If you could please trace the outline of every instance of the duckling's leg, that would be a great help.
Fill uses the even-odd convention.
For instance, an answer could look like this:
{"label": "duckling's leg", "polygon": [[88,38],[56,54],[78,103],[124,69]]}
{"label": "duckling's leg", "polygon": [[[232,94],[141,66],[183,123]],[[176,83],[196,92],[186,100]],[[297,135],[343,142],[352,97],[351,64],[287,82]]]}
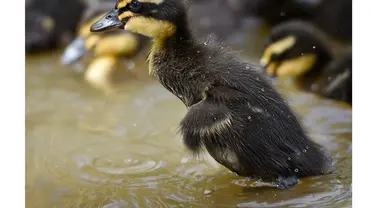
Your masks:
{"label": "duckling's leg", "polygon": [[85,80],[91,85],[95,88],[101,90],[105,91],[106,93],[110,93],[114,91],[114,87],[111,81],[110,77],[111,73],[115,67],[117,60],[117,58],[113,56],[102,56],[93,60],[88,67],[86,72],[85,73]]}

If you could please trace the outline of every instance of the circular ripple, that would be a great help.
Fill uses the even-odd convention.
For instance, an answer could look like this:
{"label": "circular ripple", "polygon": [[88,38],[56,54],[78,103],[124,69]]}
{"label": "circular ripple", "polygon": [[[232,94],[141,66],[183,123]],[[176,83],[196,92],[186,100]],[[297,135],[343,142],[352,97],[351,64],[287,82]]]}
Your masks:
{"label": "circular ripple", "polygon": [[93,185],[101,185],[105,184],[110,185],[115,185],[121,183],[127,182],[127,180],[134,182],[143,176],[152,176],[155,181],[165,177],[164,175],[160,175],[160,169],[165,165],[164,161],[151,159],[153,154],[158,151],[156,147],[150,147],[146,145],[128,144],[125,142],[115,142],[103,142],[86,145],[63,153],[57,152],[52,156],[56,157],[45,160],[44,165],[48,170],[52,174],[63,180],[68,180],[75,183],[83,183]]}

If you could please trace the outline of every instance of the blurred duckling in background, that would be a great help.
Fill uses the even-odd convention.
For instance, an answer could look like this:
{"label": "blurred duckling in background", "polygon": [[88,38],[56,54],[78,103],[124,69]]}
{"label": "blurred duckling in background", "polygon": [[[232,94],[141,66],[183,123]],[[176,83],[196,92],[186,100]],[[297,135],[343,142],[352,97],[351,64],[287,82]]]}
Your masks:
{"label": "blurred duckling in background", "polygon": [[260,62],[268,74],[275,77],[295,77],[298,84],[303,90],[310,91],[331,99],[340,100],[352,103],[352,53],[350,48],[335,57],[330,48],[327,37],[319,29],[314,26],[302,21],[290,21],[279,25],[273,28],[270,36],[264,50]]}
{"label": "blurred duckling in background", "polygon": [[70,38],[74,36],[75,30],[86,6],[84,2],[79,0],[31,0],[27,2],[25,13],[25,49],[26,53],[36,52],[55,48],[68,42]]}
{"label": "blurred duckling in background", "polygon": [[[88,9],[81,22],[78,28],[78,32],[77,36],[65,50],[61,58],[61,63],[65,65],[72,65],[85,58],[89,59],[89,63],[84,73],[84,79],[94,88],[110,93],[115,89],[113,79],[114,72],[125,67],[121,64],[121,60],[134,57],[140,51],[146,40],[146,37],[127,31],[112,31],[101,33],[90,33],[90,26],[101,17],[105,14],[102,12],[108,10],[108,6],[105,2],[92,9]],[[111,2],[110,6],[113,6],[113,2]]]}
{"label": "blurred duckling in background", "polygon": [[181,100],[187,106],[187,113],[180,123],[180,128],[185,146],[194,154],[198,155],[207,150],[210,155],[219,163],[241,176],[258,178],[275,183],[275,187],[282,188],[289,188],[298,183],[298,178],[306,176],[320,175],[326,173],[328,165],[328,158],[321,147],[309,138],[296,115],[278,93],[258,71],[256,66],[244,62],[219,45],[204,43],[196,40],[190,29],[184,1],[178,0],[118,0],[114,8],[101,19],[91,26],[91,30],[96,32],[119,28],[128,30],[142,34],[151,38],[153,42],[149,56],[149,69],[151,75],[155,75],[163,86]]}

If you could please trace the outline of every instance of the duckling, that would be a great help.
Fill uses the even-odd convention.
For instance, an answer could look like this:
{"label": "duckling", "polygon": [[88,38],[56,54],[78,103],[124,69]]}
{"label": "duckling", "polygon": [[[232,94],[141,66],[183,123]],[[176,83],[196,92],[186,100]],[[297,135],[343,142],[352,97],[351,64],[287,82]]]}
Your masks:
{"label": "duckling", "polygon": [[[94,88],[110,93],[113,91],[114,87],[111,79],[114,71],[116,68],[120,67],[119,62],[121,58],[127,58],[135,56],[140,51],[146,40],[146,37],[127,31],[112,31],[96,34],[90,33],[90,26],[102,16],[104,15],[103,11],[108,10],[108,4],[103,3],[95,6],[95,8],[89,8],[84,15],[78,28],[78,34],[75,40],[70,43],[67,47],[61,58],[61,63],[65,65],[71,65],[88,56],[89,54],[91,59],[84,74],[84,79]],[[113,6],[112,1],[110,6]]]}
{"label": "duckling", "polygon": [[25,14],[25,49],[26,53],[29,53],[52,49],[64,44],[74,33],[77,23],[84,11],[86,4],[80,0],[33,0],[28,2],[27,2]]}
{"label": "duckling", "polygon": [[313,25],[302,21],[291,21],[279,25],[273,28],[270,36],[264,50],[260,63],[264,66],[267,73],[272,76],[276,77],[292,77],[296,78],[297,83],[303,90],[312,92],[328,98],[345,101],[351,103],[352,101],[352,59],[351,48],[346,51],[342,52],[343,55],[335,57],[329,46],[327,38],[324,33]]}
{"label": "duckling", "polygon": [[322,147],[309,138],[296,115],[282,97],[259,72],[256,65],[245,63],[232,53],[224,51],[220,45],[202,43],[193,36],[188,24],[186,6],[185,2],[178,0],[118,0],[114,8],[91,26],[91,31],[96,32],[119,28],[139,33],[151,38],[153,42],[149,56],[149,67],[151,75],[155,75],[163,86],[181,100],[187,108],[187,113],[180,123],[180,130],[185,146],[196,156],[206,151],[219,163],[240,176],[260,178],[265,181],[270,181],[276,188],[286,188],[291,187],[298,183],[298,178],[306,176],[320,175],[326,173],[329,159]]}

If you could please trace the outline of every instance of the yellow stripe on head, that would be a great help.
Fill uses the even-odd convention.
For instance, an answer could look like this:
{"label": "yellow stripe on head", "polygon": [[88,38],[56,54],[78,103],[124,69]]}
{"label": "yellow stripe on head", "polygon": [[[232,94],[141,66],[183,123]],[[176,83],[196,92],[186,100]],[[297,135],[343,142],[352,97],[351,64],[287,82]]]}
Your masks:
{"label": "yellow stripe on head", "polygon": [[[131,0],[118,0],[117,3],[117,8],[122,8],[127,7],[125,6],[133,1]],[[150,3],[159,4],[163,2],[165,0],[138,0],[138,2],[145,3]]]}
{"label": "yellow stripe on head", "polygon": [[130,11],[126,11],[124,12],[117,17],[121,20],[127,17],[131,17],[134,16],[134,13]]}
{"label": "yellow stripe on head", "polygon": [[274,54],[280,54],[294,46],[296,40],[295,36],[288,36],[270,45],[264,50],[262,58],[260,59],[260,63],[262,66],[266,66],[271,60],[271,56]]}
{"label": "yellow stripe on head", "polygon": [[117,8],[122,8],[127,7],[125,6],[133,0],[118,0],[117,3]]}

